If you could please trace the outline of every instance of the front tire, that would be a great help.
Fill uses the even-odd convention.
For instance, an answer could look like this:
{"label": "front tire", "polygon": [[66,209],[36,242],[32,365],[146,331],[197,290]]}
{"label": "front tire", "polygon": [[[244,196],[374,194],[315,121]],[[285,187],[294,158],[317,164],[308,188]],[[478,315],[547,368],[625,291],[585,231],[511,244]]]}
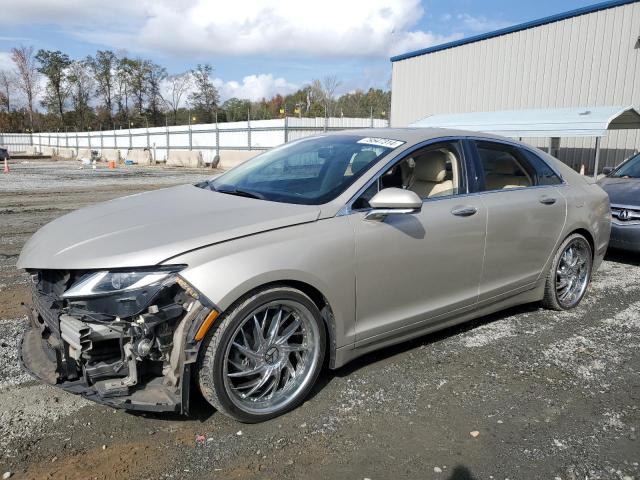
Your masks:
{"label": "front tire", "polygon": [[235,303],[222,318],[218,327],[210,331],[203,341],[197,372],[199,386],[204,398],[218,410],[242,422],[253,423],[264,421],[280,415],[298,406],[308,394],[316,380],[322,366],[326,347],[326,336],[322,318],[318,308],[308,296],[290,287],[278,286],[264,289],[253,293]]}
{"label": "front tire", "polygon": [[559,311],[573,309],[580,303],[586,292],[591,277],[593,262],[592,248],[586,238],[582,234],[574,233],[565,239],[557,251],[549,270],[545,286],[545,293],[542,303],[545,308]]}

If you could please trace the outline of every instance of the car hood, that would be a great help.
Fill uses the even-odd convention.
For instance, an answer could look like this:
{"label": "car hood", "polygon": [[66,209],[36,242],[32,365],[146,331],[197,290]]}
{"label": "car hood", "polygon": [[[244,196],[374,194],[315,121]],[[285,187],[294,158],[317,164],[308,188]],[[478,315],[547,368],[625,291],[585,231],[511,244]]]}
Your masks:
{"label": "car hood", "polygon": [[90,206],[60,217],[38,230],[25,245],[18,260],[17,267],[29,269],[98,269],[155,265],[187,251],[245,236],[302,223],[316,221],[319,215],[319,208],[315,206],[278,203],[214,192],[191,185],[184,185],[125,197]]}
{"label": "car hood", "polygon": [[608,194],[610,198],[610,203],[614,205],[623,205],[636,206],[640,205],[640,179],[630,178],[629,179],[612,177],[605,177],[598,181],[598,183]]}

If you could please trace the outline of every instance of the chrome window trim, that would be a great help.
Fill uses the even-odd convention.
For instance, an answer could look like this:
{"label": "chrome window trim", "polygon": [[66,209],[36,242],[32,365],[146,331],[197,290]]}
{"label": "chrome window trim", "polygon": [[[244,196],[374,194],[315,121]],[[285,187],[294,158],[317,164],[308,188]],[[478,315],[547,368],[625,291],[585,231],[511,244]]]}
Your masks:
{"label": "chrome window trim", "polygon": [[[562,184],[556,185],[541,185],[506,189],[475,192],[469,192],[451,195],[441,196],[422,199],[423,204],[456,198],[464,198],[494,194],[522,191],[524,191],[551,189],[566,186]],[[335,217],[349,215],[355,213],[366,213],[373,209],[371,208],[354,210],[350,209],[350,204],[342,208],[336,215]]]}
{"label": "chrome window trim", "polygon": [[[561,183],[553,185],[536,185],[506,189],[459,193],[458,194],[422,199],[423,203],[449,199],[454,197],[459,198],[524,190],[566,187],[568,184],[558,170],[537,153],[535,148],[513,141],[506,139],[495,139],[490,137],[470,136],[462,137],[442,137],[435,139],[431,139],[417,144],[400,152],[391,159],[362,187],[356,192],[336,214],[336,217],[348,215],[359,212],[367,212],[372,209],[366,209],[352,210],[352,205],[355,200],[375,182],[379,181],[379,179],[387,169],[391,167],[396,161],[400,161],[410,154],[420,149],[436,143],[458,141],[485,141],[508,145],[517,148],[525,149],[537,157],[557,175]],[[469,172],[469,159],[465,158],[464,161],[467,163],[465,171]],[[469,189],[468,178],[467,180],[467,190]]]}

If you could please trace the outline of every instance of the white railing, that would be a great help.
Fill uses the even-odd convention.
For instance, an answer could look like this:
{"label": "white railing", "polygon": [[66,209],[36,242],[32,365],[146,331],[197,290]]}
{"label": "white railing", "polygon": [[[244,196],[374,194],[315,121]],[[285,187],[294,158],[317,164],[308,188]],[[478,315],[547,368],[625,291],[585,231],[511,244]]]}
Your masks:
{"label": "white railing", "polygon": [[388,121],[384,119],[362,118],[308,118],[288,117],[280,119],[158,127],[76,132],[0,133],[0,146],[4,146],[14,153],[29,151],[48,152],[52,150],[71,149],[77,154],[80,149],[102,150],[107,149],[118,149],[125,153],[130,149],[148,149],[152,151],[156,161],[166,160],[169,150],[198,150],[202,152],[203,159],[207,164],[222,150],[265,150],[289,141],[329,131],[363,128],[388,128]]}

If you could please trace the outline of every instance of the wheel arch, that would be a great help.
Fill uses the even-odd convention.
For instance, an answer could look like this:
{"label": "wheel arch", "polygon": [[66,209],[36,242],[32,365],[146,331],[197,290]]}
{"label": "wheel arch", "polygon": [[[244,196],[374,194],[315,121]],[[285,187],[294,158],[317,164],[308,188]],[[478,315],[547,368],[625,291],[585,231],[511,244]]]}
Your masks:
{"label": "wheel arch", "polygon": [[566,235],[562,241],[567,240],[565,239],[574,234],[579,234],[585,237],[591,247],[592,261],[595,257],[596,252],[595,245],[595,240],[593,234],[586,228],[581,227],[575,229],[571,231]]}
{"label": "wheel arch", "polygon": [[323,326],[327,335],[328,356],[329,368],[335,368],[335,363],[337,344],[337,339],[336,324],[334,312],[328,299],[316,285],[298,279],[284,278],[283,279],[267,281],[263,283],[253,285],[237,297],[225,311],[237,302],[251,295],[255,292],[271,287],[282,286],[292,288],[301,292],[310,298],[312,302],[316,305],[321,314],[323,321]]}

